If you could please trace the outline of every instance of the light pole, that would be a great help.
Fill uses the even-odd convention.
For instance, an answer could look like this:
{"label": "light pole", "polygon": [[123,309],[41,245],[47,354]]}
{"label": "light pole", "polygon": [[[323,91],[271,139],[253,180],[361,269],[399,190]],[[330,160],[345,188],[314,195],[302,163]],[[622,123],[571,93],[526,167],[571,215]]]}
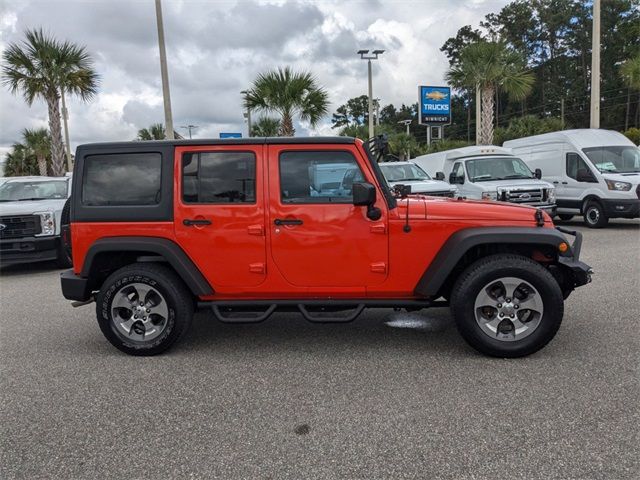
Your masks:
{"label": "light pole", "polygon": [[369,50],[360,50],[356,53],[359,54],[361,59],[368,61],[368,112],[369,138],[373,138],[374,134],[373,102],[372,79],[372,67],[371,60],[377,60],[379,55],[383,54],[385,50],[373,50],[369,56]]}
{"label": "light pole", "polygon": [[590,109],[590,128],[598,129],[600,125],[600,0],[593,0],[593,18],[592,41],[592,55],[591,78]]}
{"label": "light pole", "polygon": [[[248,132],[247,137],[251,137],[252,136],[251,131],[252,127],[251,122],[251,109],[247,106],[247,111],[242,116],[246,119],[247,123]],[[244,90],[239,93],[243,94],[246,98],[246,96],[248,92],[247,90]]]}
{"label": "light pole", "polygon": [[174,139],[174,132],[172,116],[167,63],[162,14],[161,0],[155,0],[159,47],[163,95],[165,119],[165,135],[167,139]]}
{"label": "light pole", "polygon": [[192,139],[192,130],[194,130],[198,128],[200,126],[195,125],[189,124],[190,125],[182,126],[180,128],[188,130],[189,138],[190,139]]}
{"label": "light pole", "polygon": [[[396,122],[399,124],[404,124],[406,127],[406,135],[410,137],[410,125],[413,121],[410,119],[405,119],[407,120],[403,120]],[[410,157],[410,150],[408,146],[407,145],[407,149],[406,153],[407,161]]]}

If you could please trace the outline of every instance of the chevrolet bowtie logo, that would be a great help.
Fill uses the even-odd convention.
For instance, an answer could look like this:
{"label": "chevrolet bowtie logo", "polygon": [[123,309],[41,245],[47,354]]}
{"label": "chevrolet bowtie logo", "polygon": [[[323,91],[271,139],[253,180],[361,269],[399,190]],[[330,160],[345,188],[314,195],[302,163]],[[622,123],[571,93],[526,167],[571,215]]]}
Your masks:
{"label": "chevrolet bowtie logo", "polygon": [[448,95],[442,92],[438,91],[432,91],[426,94],[425,93],[425,97],[431,100],[440,101],[446,99]]}

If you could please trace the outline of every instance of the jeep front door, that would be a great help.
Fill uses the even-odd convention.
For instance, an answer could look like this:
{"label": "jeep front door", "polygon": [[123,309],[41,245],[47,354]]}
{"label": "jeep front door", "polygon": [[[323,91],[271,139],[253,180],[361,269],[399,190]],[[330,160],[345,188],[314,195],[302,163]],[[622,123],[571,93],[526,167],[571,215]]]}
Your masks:
{"label": "jeep front door", "polygon": [[220,145],[176,148],[174,196],[174,216],[176,237],[180,245],[194,262],[217,291],[226,286],[240,287],[258,285],[266,279],[265,213],[263,191],[263,145],[254,145]]}
{"label": "jeep front door", "polygon": [[377,199],[376,206],[382,209],[382,217],[378,220],[369,220],[366,215],[367,207],[354,207],[351,193],[352,179],[363,179],[375,185],[375,179],[355,146],[345,146],[271,145],[268,151],[269,177],[269,223],[271,254],[277,268],[286,280],[293,285],[309,287],[364,287],[382,283],[387,276],[388,266],[387,209],[382,198]]}

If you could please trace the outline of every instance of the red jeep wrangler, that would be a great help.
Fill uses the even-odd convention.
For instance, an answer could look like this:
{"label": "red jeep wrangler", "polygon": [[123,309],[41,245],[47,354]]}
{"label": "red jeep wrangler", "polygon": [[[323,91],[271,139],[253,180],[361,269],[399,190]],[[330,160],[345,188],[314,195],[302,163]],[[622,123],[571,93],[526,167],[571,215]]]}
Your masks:
{"label": "red jeep wrangler", "polygon": [[488,355],[513,358],[537,351],[552,339],[563,318],[563,301],[575,287],[589,283],[591,268],[579,260],[581,234],[562,230],[576,237],[571,247],[547,214],[532,207],[411,195],[402,187],[391,192],[376,162],[384,147],[383,137],[364,142],[351,137],[327,138],[255,138],[232,140],[192,140],[88,144],[77,148],[70,212],[71,246],[74,268],[61,275],[63,295],[81,305],[96,300],[98,324],[107,339],[120,350],[135,355],[154,355],[167,349],[188,330],[195,308],[208,308],[222,322],[261,322],[277,311],[298,311],[310,322],[346,322],[354,320],[366,308],[392,308],[412,310],[449,305],[461,335],[476,349]]}

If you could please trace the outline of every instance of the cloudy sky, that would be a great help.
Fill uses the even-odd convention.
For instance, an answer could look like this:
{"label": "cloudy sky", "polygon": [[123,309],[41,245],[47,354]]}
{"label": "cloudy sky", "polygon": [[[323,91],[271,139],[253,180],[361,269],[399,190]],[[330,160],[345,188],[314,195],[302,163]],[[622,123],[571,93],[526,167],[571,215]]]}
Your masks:
{"label": "cloudy sky", "polygon": [[[487,13],[498,10],[508,2],[503,0],[341,1],[222,1],[162,0],[174,121],[175,126],[194,124],[199,126],[194,136],[216,138],[220,132],[246,131],[242,111],[240,91],[248,87],[259,72],[282,66],[311,71],[330,94],[330,112],[349,98],[366,93],[366,64],[354,53],[360,49],[385,49],[386,53],[374,65],[374,93],[385,105],[415,102],[418,84],[440,84],[448,64],[439,47],[464,24],[476,25]],[[154,0],[95,0],[91,1],[35,0],[0,0],[0,48],[4,49],[8,43],[21,41],[25,29],[42,27],[60,40],[65,39],[85,46],[95,60],[95,67],[101,78],[100,94],[88,105],[72,98],[68,102],[72,148],[86,142],[133,139],[138,129],[163,120]],[[46,125],[46,107],[40,100],[30,108],[19,98],[0,88],[0,154],[2,158],[12,143],[20,139],[21,129]],[[331,134],[330,115],[316,128],[297,124],[298,134]]]}

